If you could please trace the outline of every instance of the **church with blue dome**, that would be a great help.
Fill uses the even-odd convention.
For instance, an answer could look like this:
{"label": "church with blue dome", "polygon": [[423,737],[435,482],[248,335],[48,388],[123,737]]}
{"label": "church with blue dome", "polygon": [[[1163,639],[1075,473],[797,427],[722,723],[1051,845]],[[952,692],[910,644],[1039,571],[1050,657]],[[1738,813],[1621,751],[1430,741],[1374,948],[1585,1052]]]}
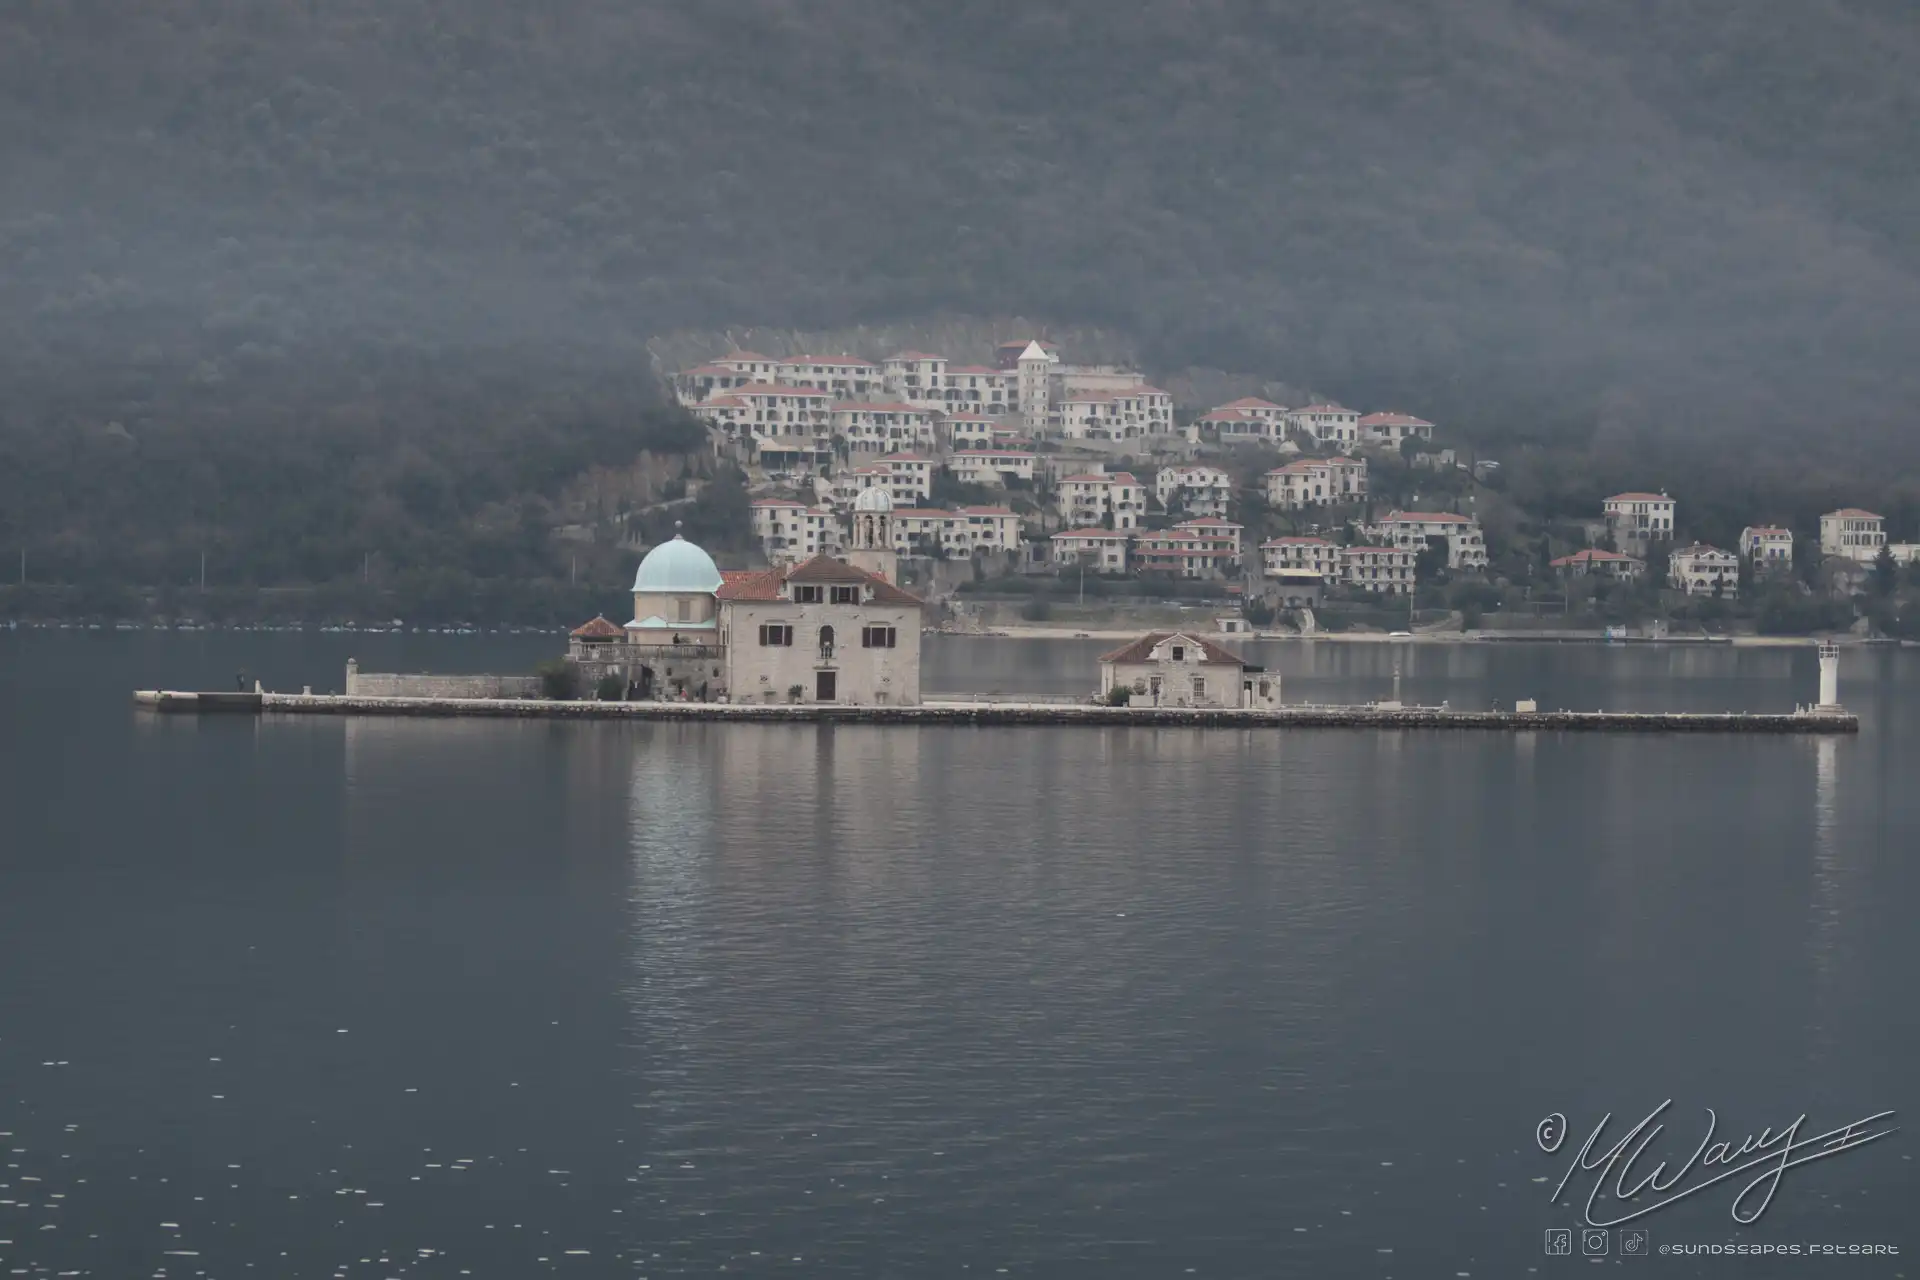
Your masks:
{"label": "church with blue dome", "polygon": [[707,552],[678,533],[647,552],[632,583],[633,617],[622,626],[600,616],[571,633],[568,655],[590,688],[616,677],[625,698],[917,705],[922,601],[895,585],[890,503],[870,500],[857,512],[852,563],[821,555],[797,565],[723,574]]}

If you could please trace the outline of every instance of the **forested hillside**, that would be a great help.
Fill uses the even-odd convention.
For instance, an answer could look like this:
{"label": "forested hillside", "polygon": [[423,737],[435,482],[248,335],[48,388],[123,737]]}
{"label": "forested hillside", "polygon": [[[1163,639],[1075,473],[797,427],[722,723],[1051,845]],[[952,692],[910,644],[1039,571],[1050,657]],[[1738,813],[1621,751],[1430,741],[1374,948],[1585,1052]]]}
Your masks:
{"label": "forested hillside", "polygon": [[52,562],[133,573],[215,536],[272,541],[258,574],[328,575],[406,537],[468,561],[498,549],[473,533],[502,501],[529,512],[574,461],[615,459],[657,416],[644,343],[661,332],[727,324],[824,327],[1019,313],[1128,335],[1151,367],[1241,370],[1369,405],[1402,404],[1491,440],[1678,444],[1731,455],[1915,460],[1910,406],[1920,401],[1920,136],[1920,20],[1896,0],[1534,0],[1151,0],[546,0],[143,0],[21,0],[0,9],[0,254],[0,540],[44,544]]}

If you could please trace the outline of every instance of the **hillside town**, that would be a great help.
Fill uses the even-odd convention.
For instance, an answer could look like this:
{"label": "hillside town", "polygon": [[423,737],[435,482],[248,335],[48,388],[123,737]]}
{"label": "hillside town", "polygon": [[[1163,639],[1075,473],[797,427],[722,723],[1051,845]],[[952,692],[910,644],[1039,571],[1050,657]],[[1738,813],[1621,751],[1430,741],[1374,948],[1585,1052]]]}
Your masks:
{"label": "hillside town", "polygon": [[[776,569],[849,553],[860,511],[885,512],[886,543],[902,577],[931,600],[1030,588],[1032,579],[1073,579],[1079,597],[1137,586],[1224,600],[1259,625],[1400,603],[1411,623],[1416,592],[1443,587],[1441,614],[1478,613],[1476,591],[1498,576],[1482,514],[1500,484],[1500,461],[1478,456],[1466,440],[1398,407],[1362,411],[1322,399],[1292,407],[1253,395],[1206,407],[1181,405],[1137,370],[1113,364],[1072,364],[1056,344],[1032,337],[999,344],[989,365],[908,349],[874,360],[847,354],[771,356],[737,349],[670,376],[674,396],[706,429],[715,457],[738,468],[748,484],[752,536],[763,564]],[[1528,593],[1530,606],[1568,613],[1638,589],[1721,603],[1800,571],[1804,591],[1846,598],[1884,564],[1920,565],[1920,543],[1889,541],[1884,516],[1849,507],[1823,515],[1815,542],[1758,513],[1730,547],[1694,539],[1679,501],[1664,491],[1626,491],[1606,497],[1589,519],[1540,538],[1537,564],[1559,590]]]}

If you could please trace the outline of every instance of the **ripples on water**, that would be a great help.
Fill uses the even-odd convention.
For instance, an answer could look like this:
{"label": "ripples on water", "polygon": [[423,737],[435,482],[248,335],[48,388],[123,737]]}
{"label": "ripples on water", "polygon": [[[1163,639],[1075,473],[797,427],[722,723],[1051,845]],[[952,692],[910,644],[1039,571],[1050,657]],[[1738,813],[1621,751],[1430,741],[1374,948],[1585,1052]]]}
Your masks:
{"label": "ripples on water", "polygon": [[[319,683],[367,639],[107,637],[90,644],[0,638],[9,840],[0,865],[0,1259],[7,1274],[127,1276],[922,1275],[1525,1275],[1557,1211],[1538,1180],[1563,1168],[1531,1145],[1540,1115],[1640,1114],[1672,1096],[1685,1133],[1706,1105],[1740,1126],[1841,1120],[1908,1103],[1914,1047],[1912,659],[1850,656],[1844,694],[1867,718],[1859,740],[1022,729],[986,730],[142,719],[124,705],[134,684],[226,682],[239,664],[282,684]],[[1409,659],[1408,698],[1579,705],[1790,706],[1813,666],[1797,653],[1423,649]],[[1911,1240],[1912,1164],[1905,1138],[1795,1172],[1751,1239]],[[933,651],[942,687],[1067,692],[1097,645],[967,642]],[[1351,646],[1273,648],[1292,697],[1383,697],[1384,656]],[[1727,1239],[1725,1200],[1710,1193],[1653,1219],[1655,1239]],[[434,666],[528,666],[544,638],[518,648],[449,641]]]}

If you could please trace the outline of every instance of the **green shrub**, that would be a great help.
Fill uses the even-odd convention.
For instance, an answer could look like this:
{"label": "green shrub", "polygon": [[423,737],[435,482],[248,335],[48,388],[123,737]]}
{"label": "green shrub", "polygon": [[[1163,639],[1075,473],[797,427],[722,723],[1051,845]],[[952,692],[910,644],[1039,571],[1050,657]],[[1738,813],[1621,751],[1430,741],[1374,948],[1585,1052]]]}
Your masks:
{"label": "green shrub", "polygon": [[551,700],[570,700],[578,697],[580,681],[579,669],[575,663],[565,658],[555,658],[540,663],[535,670],[542,683],[543,696]]}

